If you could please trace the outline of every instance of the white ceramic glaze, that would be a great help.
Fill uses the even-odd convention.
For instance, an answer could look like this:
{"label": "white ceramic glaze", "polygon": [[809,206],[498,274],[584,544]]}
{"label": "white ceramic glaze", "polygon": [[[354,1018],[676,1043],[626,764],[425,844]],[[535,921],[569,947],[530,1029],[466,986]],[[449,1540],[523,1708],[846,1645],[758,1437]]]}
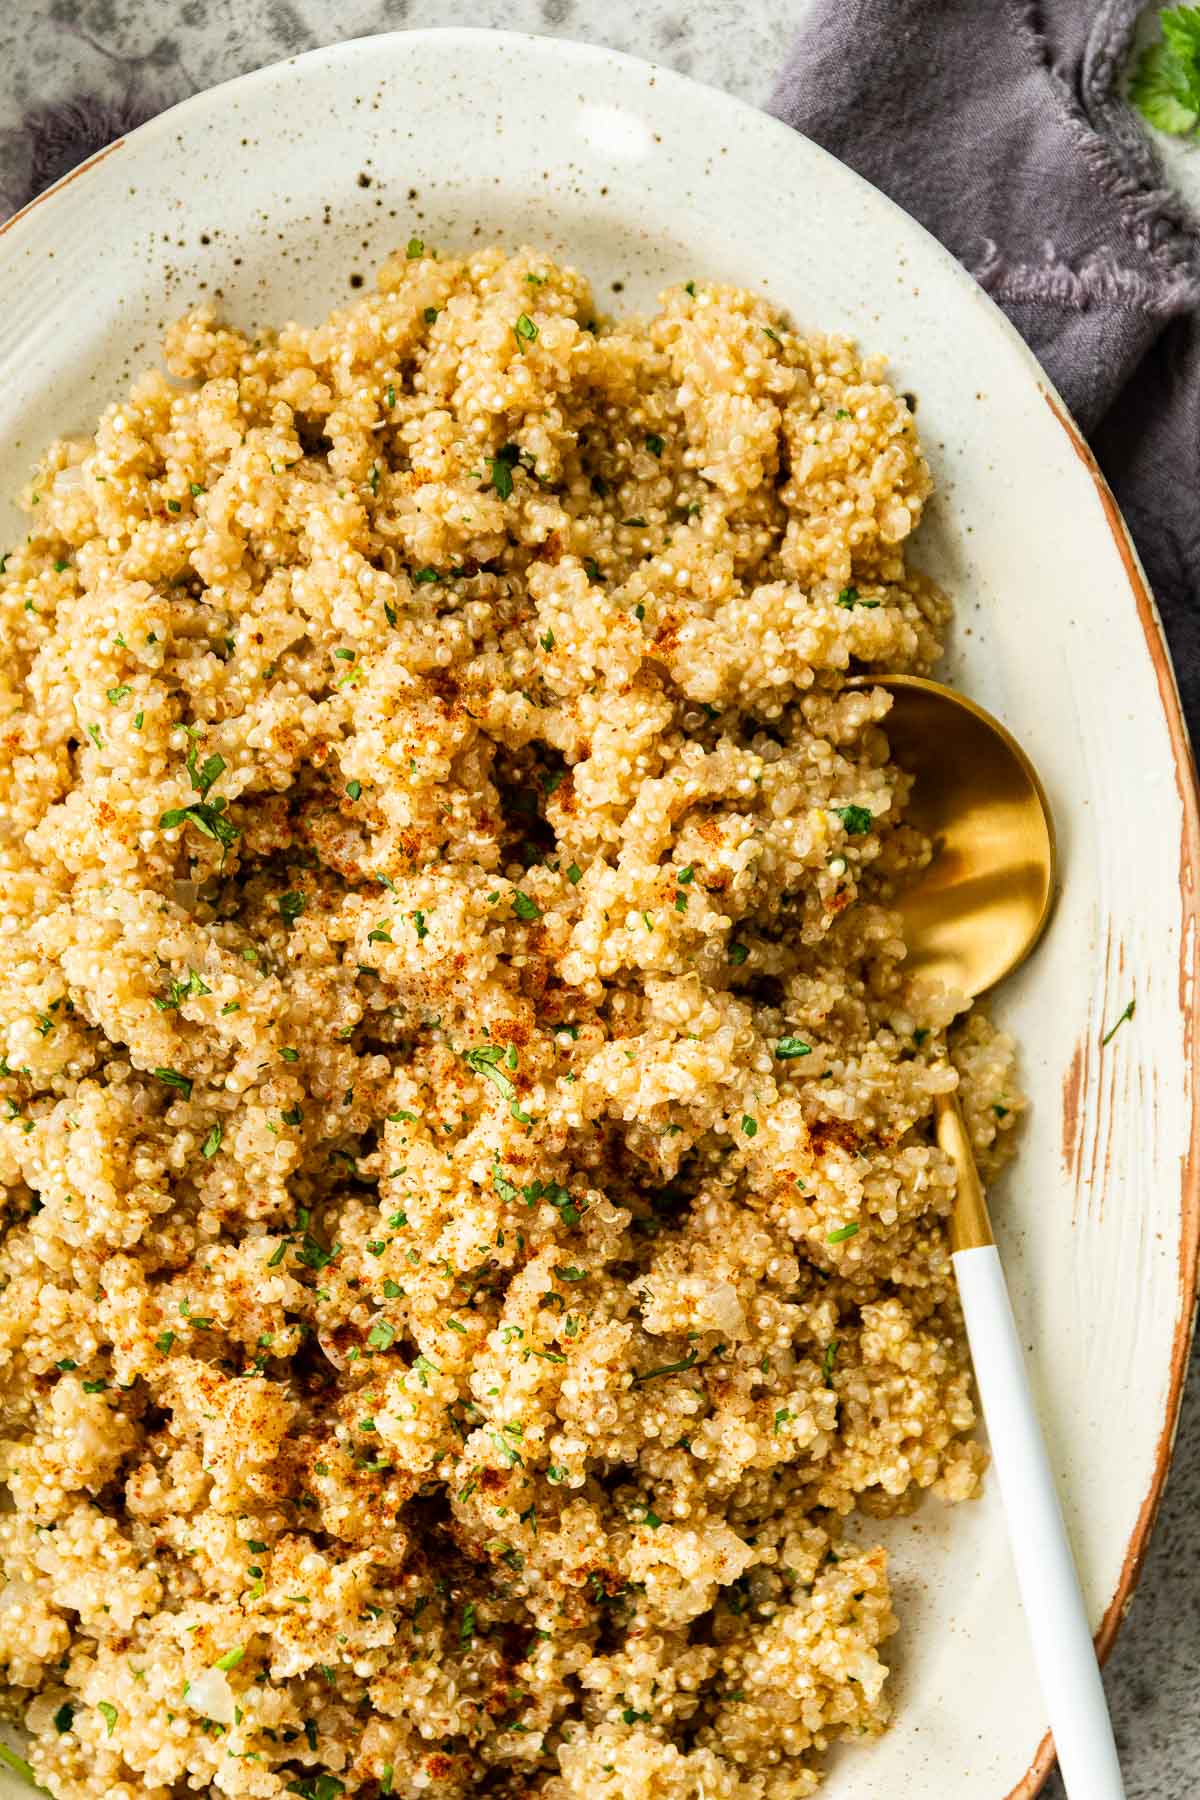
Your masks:
{"label": "white ceramic glaze", "polygon": [[[763,288],[802,325],[844,329],[891,356],[898,385],[919,395],[918,422],[940,489],[920,538],[920,557],[959,600],[951,673],[1015,731],[1042,771],[1059,826],[1064,890],[1046,944],[995,1003],[1021,1039],[1034,1109],[1015,1174],[993,1201],[1005,1262],[1093,1622],[1109,1641],[1134,1577],[1167,1459],[1194,1300],[1197,1221],[1190,1035],[1196,948],[1191,880],[1198,838],[1191,770],[1155,618],[1114,510],[1030,356],[989,300],[925,233],[859,179],[785,127],[722,95],[616,54],[557,41],[458,31],[400,34],[346,43],[234,82],[167,113],[62,183],[0,234],[0,491],[11,493],[45,438],[86,424],[152,354],[161,323],[197,299],[214,298],[239,321],[315,318],[411,231],[448,249],[496,237],[537,242],[591,272],[602,304],[647,300],[665,281],[703,275]],[[891,1645],[898,1721],[878,1745],[833,1753],[830,1800],[902,1793],[909,1800],[996,1800],[1035,1792],[1045,1765],[1044,1723],[994,1483],[979,1505],[948,1510],[933,1502],[889,1531],[902,1633]],[[1102,1050],[1101,1033],[1135,995],[1136,1014]],[[11,510],[0,515],[0,540],[20,528]],[[0,1773],[1,1800],[28,1792]]]}

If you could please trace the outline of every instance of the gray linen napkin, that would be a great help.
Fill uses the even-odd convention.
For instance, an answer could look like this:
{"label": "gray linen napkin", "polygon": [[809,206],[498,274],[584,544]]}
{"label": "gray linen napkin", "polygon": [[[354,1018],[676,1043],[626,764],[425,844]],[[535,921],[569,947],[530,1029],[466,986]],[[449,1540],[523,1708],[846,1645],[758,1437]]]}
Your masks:
{"label": "gray linen napkin", "polygon": [[864,0],[819,0],[804,25],[771,101],[771,110],[849,164],[923,223],[964,263],[1020,330],[1087,433],[1126,517],[1160,606],[1194,742],[1200,742],[1200,226],[1164,181],[1155,154],[1118,91],[1140,0]]}

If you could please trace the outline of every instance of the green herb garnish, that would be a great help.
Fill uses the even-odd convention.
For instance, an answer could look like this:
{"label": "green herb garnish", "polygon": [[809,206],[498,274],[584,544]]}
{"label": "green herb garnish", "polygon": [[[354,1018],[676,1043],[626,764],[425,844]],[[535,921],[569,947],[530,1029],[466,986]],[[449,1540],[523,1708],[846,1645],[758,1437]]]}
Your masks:
{"label": "green herb garnish", "polygon": [[304,913],[307,903],[306,895],[293,889],[281,895],[277,902],[279,913],[289,927]]}
{"label": "green herb garnish", "polygon": [[1181,136],[1193,133],[1200,118],[1200,7],[1180,6],[1162,11],[1159,20],[1162,38],[1143,49],[1129,85],[1129,99],[1151,125],[1165,132]]}
{"label": "green herb garnish", "polygon": [[163,1084],[179,1090],[185,1099],[190,1099],[193,1087],[192,1080],[175,1070],[168,1068],[158,1067],[152,1071],[153,1077]]}
{"label": "green herb garnish", "polygon": [[211,802],[202,801],[181,808],[171,809],[160,816],[160,828],[169,829],[189,822],[204,835],[220,843],[224,852],[240,837],[240,830],[226,815],[226,799],[222,796]]}
{"label": "green herb garnish", "polygon": [[689,1370],[694,1367],[698,1359],[697,1352],[693,1351],[680,1361],[633,1374],[633,1384],[637,1385],[659,1377]]}
{"label": "green herb garnish", "polygon": [[1132,1020],[1135,1013],[1136,999],[1132,997],[1125,1008],[1108,1031],[1103,1036],[1101,1040],[1101,1047],[1106,1047],[1123,1023]]}
{"label": "green herb garnish", "polygon": [[507,500],[511,495],[513,487],[512,470],[518,461],[520,453],[518,446],[510,443],[502,446],[495,456],[487,458],[490,483],[500,500]]}

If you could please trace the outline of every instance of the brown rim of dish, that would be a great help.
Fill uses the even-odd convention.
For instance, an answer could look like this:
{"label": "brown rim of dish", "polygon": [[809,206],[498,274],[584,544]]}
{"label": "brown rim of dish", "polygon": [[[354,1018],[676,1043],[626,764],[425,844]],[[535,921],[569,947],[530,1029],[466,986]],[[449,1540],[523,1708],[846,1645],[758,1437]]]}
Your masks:
{"label": "brown rim of dish", "polygon": [[123,136],[115,140],[92,155],[54,183],[37,194],[15,213],[0,224],[0,237],[18,221],[24,218],[43,201],[69,185],[123,146],[125,140]]}
{"label": "brown rim of dish", "polygon": [[[1196,1027],[1200,1012],[1197,978],[1200,961],[1200,903],[1196,890],[1196,873],[1200,866],[1200,812],[1195,765],[1172,668],[1157,612],[1116,500],[1079,429],[1053,393],[1043,389],[1045,399],[1096,489],[1103,513],[1130,584],[1155,675],[1170,739],[1182,816],[1179,881],[1182,919],[1178,980],[1179,1003],[1183,1019],[1191,1124],[1181,1177],[1180,1300],[1172,1349],[1169,1389],[1153,1473],[1128,1544],[1117,1584],[1095,1637],[1096,1649],[1102,1663],[1111,1649],[1141,1573],[1171,1461],[1196,1318],[1200,1244],[1200,1087],[1195,1068]],[[1045,1734],[1028,1769],[1005,1800],[1035,1800],[1055,1764],[1055,1751],[1051,1733]]]}
{"label": "brown rim of dish", "polygon": [[[1111,1649],[1141,1573],[1171,1461],[1196,1318],[1200,1267],[1200,1087],[1194,1068],[1195,1027],[1200,1016],[1200,899],[1196,892],[1196,871],[1200,869],[1200,801],[1194,760],[1172,667],[1156,609],[1118,505],[1086,441],[1054,393],[1043,387],[1043,396],[1095,487],[1113,541],[1128,578],[1153,667],[1171,743],[1176,783],[1183,814],[1179,879],[1183,928],[1180,942],[1179,995],[1187,1054],[1191,1127],[1181,1176],[1180,1303],[1172,1349],[1169,1391],[1153,1473],[1126,1550],[1118,1582],[1094,1639],[1102,1663]],[[1055,1763],[1053,1736],[1046,1732],[1025,1774],[1004,1800],[1036,1800]],[[79,165],[0,224],[0,236],[43,201],[78,179],[124,145],[121,137]]]}

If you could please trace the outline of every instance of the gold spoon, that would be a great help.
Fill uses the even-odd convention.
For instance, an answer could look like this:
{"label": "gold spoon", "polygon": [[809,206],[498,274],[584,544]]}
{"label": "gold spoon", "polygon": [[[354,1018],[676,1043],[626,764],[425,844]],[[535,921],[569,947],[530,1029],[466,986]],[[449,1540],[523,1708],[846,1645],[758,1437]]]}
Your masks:
{"label": "gold spoon", "polygon": [[[919,677],[898,675],[856,681],[851,685],[883,687],[894,702],[884,724],[895,761],[916,779],[905,818],[931,840],[934,854],[927,868],[901,892],[894,904],[903,920],[908,972],[929,978],[973,1000],[1015,969],[1034,949],[1049,922],[1056,886],[1056,843],[1048,802],[1034,767],[1008,730],[978,705],[946,686]],[[954,1160],[960,1178],[950,1227],[953,1251],[994,1243],[986,1205],[956,1096],[940,1096],[935,1106],[939,1142]]]}
{"label": "gold spoon", "polygon": [[[1056,883],[1056,844],[1047,798],[1031,762],[1006,729],[979,706],[943,685],[913,676],[858,677],[852,686],[886,689],[894,703],[883,723],[895,761],[915,778],[906,817],[932,841],[932,861],[893,902],[902,917],[910,970],[973,999],[1016,968],[1035,947],[1050,918]],[[1020,1589],[1064,1784],[1074,1800],[1124,1800],[1124,1788],[1087,1616],[1031,1390],[974,1155],[956,1094],[951,1092],[935,1099],[936,1138],[956,1167],[957,1188],[950,1228],[952,1257]]]}

